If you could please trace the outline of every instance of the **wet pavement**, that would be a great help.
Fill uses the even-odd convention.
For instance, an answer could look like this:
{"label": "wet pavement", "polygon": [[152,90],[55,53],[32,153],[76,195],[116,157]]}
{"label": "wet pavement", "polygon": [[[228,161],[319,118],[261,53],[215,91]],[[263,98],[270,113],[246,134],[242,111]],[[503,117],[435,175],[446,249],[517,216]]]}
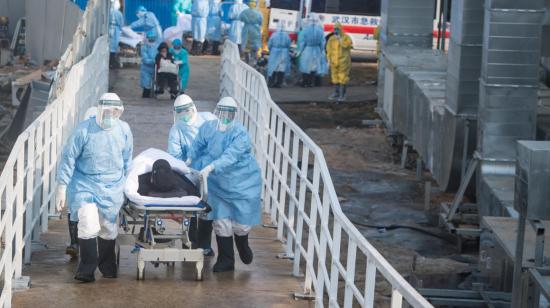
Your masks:
{"label": "wet pavement", "polygon": [[[314,303],[306,301],[295,301],[292,296],[293,292],[301,291],[302,279],[291,276],[292,262],[275,258],[283,249],[282,243],[276,240],[276,230],[256,226],[251,233],[251,246],[254,252],[254,262],[250,265],[243,265],[237,257],[235,273],[212,274],[211,268],[216,259],[208,258],[205,263],[204,280],[199,282],[194,280],[194,264],[178,264],[171,268],[161,265],[156,269],[151,263],[146,264],[144,281],[136,281],[136,256],[130,253],[132,246],[121,245],[121,262],[118,279],[105,279],[96,271],[96,283],[78,284],[73,278],[77,263],[64,254],[68,236],[66,220],[51,220],[48,233],[42,235],[41,240],[47,244],[47,248],[33,252],[31,266],[25,266],[23,275],[31,276],[31,289],[13,294],[13,307],[179,307],[313,307]],[[156,100],[140,98],[139,73],[135,67],[116,71],[111,74],[112,90],[119,93],[125,104],[124,119],[129,122],[134,134],[135,151],[134,155],[150,147],[165,149],[168,130],[173,121],[172,102],[165,95]],[[217,58],[200,58],[192,57],[190,93],[198,102],[199,111],[212,111],[218,96]]]}

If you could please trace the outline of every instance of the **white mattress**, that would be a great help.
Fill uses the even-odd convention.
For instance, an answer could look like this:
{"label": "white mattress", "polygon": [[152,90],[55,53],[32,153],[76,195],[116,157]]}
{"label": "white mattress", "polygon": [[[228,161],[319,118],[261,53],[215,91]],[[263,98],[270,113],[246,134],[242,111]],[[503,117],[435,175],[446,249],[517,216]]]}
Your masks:
{"label": "white mattress", "polygon": [[141,206],[158,208],[159,209],[167,207],[173,208],[176,207],[193,207],[199,204],[201,200],[199,197],[193,196],[188,196],[176,198],[166,198],[143,196],[138,193],[139,184],[138,177],[141,175],[151,171],[154,162],[159,159],[164,159],[168,161],[174,171],[180,174],[190,174],[191,170],[184,162],[174,158],[170,154],[158,149],[150,148],[141,153],[134,158],[131,164],[124,188],[124,192],[129,201],[137,205]]}

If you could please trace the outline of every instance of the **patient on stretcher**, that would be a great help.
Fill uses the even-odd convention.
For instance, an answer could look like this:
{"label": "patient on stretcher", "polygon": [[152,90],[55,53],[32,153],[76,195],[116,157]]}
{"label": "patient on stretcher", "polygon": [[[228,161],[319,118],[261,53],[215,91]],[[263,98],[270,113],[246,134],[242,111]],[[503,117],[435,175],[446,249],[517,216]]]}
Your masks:
{"label": "patient on stretcher", "polygon": [[153,164],[152,171],[138,176],[139,187],[138,188],[138,193],[143,196],[166,198],[190,196],[195,196],[200,197],[200,193],[196,186],[188,178],[173,171],[168,161],[163,159],[158,159]]}

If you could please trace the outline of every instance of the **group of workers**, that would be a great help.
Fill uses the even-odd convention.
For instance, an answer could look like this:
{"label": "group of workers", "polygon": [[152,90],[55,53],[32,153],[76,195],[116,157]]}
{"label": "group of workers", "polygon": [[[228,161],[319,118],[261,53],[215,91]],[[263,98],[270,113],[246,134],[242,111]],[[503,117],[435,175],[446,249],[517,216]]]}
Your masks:
{"label": "group of workers", "polygon": [[[189,166],[200,171],[200,176],[208,181],[209,192],[208,203],[213,207],[207,218],[195,222],[194,228],[199,224],[199,235],[190,239],[194,246],[204,248],[205,255],[213,255],[210,245],[212,229],[215,233],[218,250],[217,260],[213,268],[214,272],[233,271],[235,261],[234,242],[243,264],[251,264],[253,254],[248,242],[248,234],[252,227],[260,222],[261,208],[260,200],[261,188],[261,173],[253,155],[249,137],[244,127],[236,122],[237,104],[232,98],[226,97],[219,100],[214,113],[198,113],[195,104],[189,96],[182,94],[174,101],[174,123],[169,134],[167,151],[177,159],[184,161]],[[68,205],[70,224],[76,230],[77,238],[73,248],[79,250],[80,258],[75,279],[84,282],[95,281],[94,273],[97,267],[105,278],[117,278],[115,243],[118,232],[117,218],[124,201],[123,188],[133,155],[133,139],[130,126],[119,118],[124,110],[122,102],[116,93],[105,93],[100,99],[95,113],[79,124],[65,145],[57,170],[56,208],[59,213]]]}
{"label": "group of workers", "polygon": [[[298,59],[298,69],[302,76],[302,87],[320,86],[321,77],[327,74],[330,67],[331,80],[335,87],[334,93],[330,95],[329,100],[345,101],[347,85],[351,68],[351,51],[353,44],[350,36],[345,33],[340,23],[334,24],[334,31],[325,38],[323,25],[317,13],[310,13],[308,17],[303,21],[301,30],[298,34],[297,50],[295,55]],[[290,55],[291,41],[288,34],[280,23],[277,31],[270,38],[268,44],[269,49],[268,68],[269,86],[277,88],[281,87],[285,78],[290,72]]]}

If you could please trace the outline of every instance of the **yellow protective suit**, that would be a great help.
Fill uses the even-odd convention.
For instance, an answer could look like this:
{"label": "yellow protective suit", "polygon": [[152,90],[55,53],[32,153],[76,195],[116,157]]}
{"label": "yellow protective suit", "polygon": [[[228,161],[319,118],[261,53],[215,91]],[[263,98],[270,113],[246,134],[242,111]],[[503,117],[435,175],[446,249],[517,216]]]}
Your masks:
{"label": "yellow protective suit", "polygon": [[328,60],[331,73],[331,80],[333,84],[337,84],[346,85],[349,81],[349,76],[351,68],[351,50],[353,47],[353,43],[350,36],[344,33],[341,24],[337,23],[335,26],[335,30],[339,29],[340,33],[339,35],[334,34],[329,39],[326,47]]}
{"label": "yellow protective suit", "polygon": [[268,48],[269,32],[270,10],[266,0],[259,0],[259,9],[263,16],[262,25],[262,47],[261,51],[266,53],[270,50]]}

